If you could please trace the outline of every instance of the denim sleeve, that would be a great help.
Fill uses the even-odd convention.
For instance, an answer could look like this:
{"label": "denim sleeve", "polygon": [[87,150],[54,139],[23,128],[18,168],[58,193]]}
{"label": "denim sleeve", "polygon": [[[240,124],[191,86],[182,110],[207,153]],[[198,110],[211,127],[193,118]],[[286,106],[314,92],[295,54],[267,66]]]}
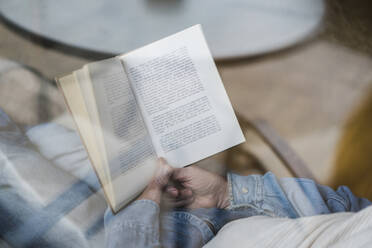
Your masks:
{"label": "denim sleeve", "polygon": [[349,211],[356,212],[372,204],[366,199],[354,196],[350,189],[344,186],[339,187],[336,191],[329,187],[316,184],[313,180],[301,178],[288,178],[278,179],[270,172],[262,176],[258,175],[242,176],[230,173],[228,174],[228,178],[230,194],[230,209],[252,208],[264,215],[293,218],[338,212]]}
{"label": "denim sleeve", "polygon": [[154,202],[150,200],[136,200],[127,207],[115,215],[108,209],[105,214],[104,223],[105,221],[106,247],[110,248],[117,247],[160,247],[159,238],[159,214],[160,210],[158,205]]}

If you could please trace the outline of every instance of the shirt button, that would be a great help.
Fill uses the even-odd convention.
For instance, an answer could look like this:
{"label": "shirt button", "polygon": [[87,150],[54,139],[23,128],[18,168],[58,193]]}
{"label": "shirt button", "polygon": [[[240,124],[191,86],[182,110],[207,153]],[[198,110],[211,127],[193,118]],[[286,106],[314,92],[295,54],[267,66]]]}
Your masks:
{"label": "shirt button", "polygon": [[242,191],[244,194],[248,193],[248,189],[244,187],[243,186]]}

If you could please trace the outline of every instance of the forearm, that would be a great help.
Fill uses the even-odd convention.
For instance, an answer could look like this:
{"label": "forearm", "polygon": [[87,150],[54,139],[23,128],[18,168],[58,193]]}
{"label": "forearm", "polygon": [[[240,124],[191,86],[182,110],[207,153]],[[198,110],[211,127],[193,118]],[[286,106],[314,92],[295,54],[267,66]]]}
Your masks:
{"label": "forearm", "polygon": [[106,247],[112,248],[115,247],[156,247],[160,246],[159,239],[159,214],[160,210],[158,204],[151,200],[141,199],[134,202],[115,215],[108,209],[105,215]]}
{"label": "forearm", "polygon": [[265,188],[263,181],[264,180],[263,176],[259,175],[255,175],[243,176],[236,174],[232,173],[228,173],[227,176],[228,194],[228,198],[229,204],[228,209],[232,210],[254,209],[256,213],[261,213],[265,212],[263,208],[262,204],[265,199],[263,192]]}
{"label": "forearm", "polygon": [[313,180],[298,178],[288,178],[278,179],[271,173],[267,173],[263,176],[258,175],[244,176],[240,176],[229,172],[228,179],[230,202],[229,209],[244,208],[252,208],[263,214],[274,216],[287,217],[294,218],[302,216],[307,216],[345,211],[357,211],[371,204],[368,200],[361,198],[355,197],[347,187],[342,187],[335,191],[328,187],[316,184]]}

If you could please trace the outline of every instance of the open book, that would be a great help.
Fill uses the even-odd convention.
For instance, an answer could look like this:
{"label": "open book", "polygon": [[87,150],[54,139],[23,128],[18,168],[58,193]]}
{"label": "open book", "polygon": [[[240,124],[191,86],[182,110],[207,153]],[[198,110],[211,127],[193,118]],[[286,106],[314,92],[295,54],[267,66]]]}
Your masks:
{"label": "open book", "polygon": [[75,122],[111,209],[116,212],[143,191],[153,175],[156,168],[157,157],[164,157],[172,166],[183,167],[243,142],[245,140],[203,35],[200,25],[196,25],[183,31],[123,55],[89,64],[67,76],[56,79]]}

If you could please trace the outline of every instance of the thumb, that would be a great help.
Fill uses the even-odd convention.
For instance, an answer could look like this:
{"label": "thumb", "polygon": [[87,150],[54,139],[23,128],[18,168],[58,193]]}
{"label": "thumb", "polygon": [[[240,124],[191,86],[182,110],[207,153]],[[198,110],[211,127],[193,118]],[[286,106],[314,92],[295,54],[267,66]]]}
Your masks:
{"label": "thumb", "polygon": [[172,176],[174,169],[168,164],[164,158],[159,158],[158,161],[158,166],[154,176],[154,180],[158,185],[162,187],[166,186],[169,181],[171,176]]}
{"label": "thumb", "polygon": [[183,186],[184,186],[188,185],[186,184],[192,181],[193,175],[193,168],[191,167],[187,167],[189,168],[184,168],[174,169],[174,170],[172,174],[172,179],[176,182]]}

